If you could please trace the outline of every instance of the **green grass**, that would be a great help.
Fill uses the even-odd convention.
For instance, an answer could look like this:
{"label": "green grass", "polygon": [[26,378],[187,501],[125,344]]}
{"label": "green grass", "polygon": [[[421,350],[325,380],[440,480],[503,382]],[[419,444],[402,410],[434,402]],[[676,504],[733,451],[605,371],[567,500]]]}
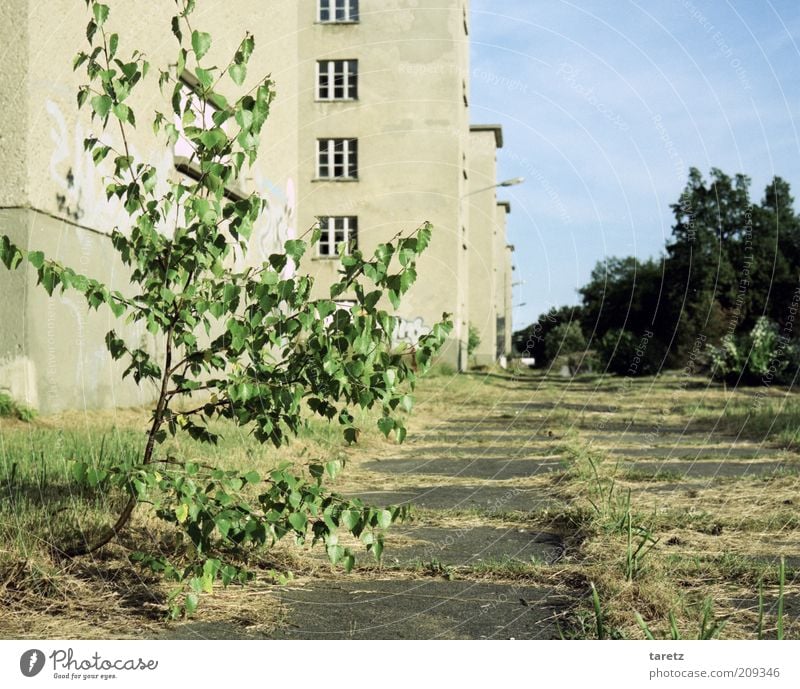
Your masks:
{"label": "green grass", "polygon": [[30,408],[12,399],[7,393],[0,391],[0,417],[11,418],[27,422],[32,421],[35,417],[35,412]]}
{"label": "green grass", "polygon": [[[796,513],[798,476],[792,471],[766,476],[710,480],[697,490],[654,491],[653,481],[682,480],[672,471],[654,476],[621,465],[613,451],[598,448],[618,442],[616,427],[636,423],[625,443],[672,443],[687,423],[702,432],[702,442],[728,443],[731,435],[758,440],[800,430],[800,404],[782,400],[775,390],[742,425],[757,390],[724,390],[720,387],[686,386],[678,376],[641,379],[623,388],[617,380],[569,379],[531,374],[514,379],[497,375],[449,376],[447,370],[421,382],[415,411],[409,420],[409,446],[398,447],[376,432],[369,414],[358,420],[365,431],[357,446],[346,447],[337,425],[314,421],[281,451],[260,444],[243,430],[223,422],[213,428],[222,435],[218,447],[172,439],[159,449],[160,454],[235,469],[267,471],[282,459],[301,467],[324,458],[347,458],[348,466],[332,487],[342,492],[380,489],[380,475],[371,468],[376,458],[424,455],[430,445],[441,454],[444,441],[426,432],[443,421],[480,418],[514,420],[514,427],[529,431],[527,442],[549,456],[560,450],[564,471],[519,481],[519,485],[551,491],[553,503],[534,511],[512,510],[496,514],[477,507],[443,510],[417,509],[417,521],[453,529],[492,525],[556,533],[566,542],[565,556],[555,563],[520,562],[502,557],[466,567],[449,567],[434,560],[392,569],[392,576],[420,574],[465,579],[540,581],[582,602],[564,631],[577,638],[642,638],[648,635],[634,614],[638,613],[652,638],[796,638],[799,630],[793,620],[798,571],[792,559],[780,570],[779,555],[796,552],[800,539],[800,516]],[[141,454],[149,413],[137,410],[63,415],[21,423],[17,420],[0,423],[0,610],[9,600],[16,606],[2,621],[22,620],[37,603],[46,611],[57,601],[82,601],[124,571],[141,576],[126,559],[125,548],[144,536],[158,543],[171,543],[147,504],[138,508],[127,539],[86,565],[97,568],[94,580],[83,571],[77,578],[48,549],[109,524],[125,496],[77,483],[71,469],[76,460],[100,469],[115,461],[135,462]],[[318,566],[302,551],[285,542],[271,557],[295,557],[290,568],[310,586]],[[594,419],[579,410],[586,403],[616,410]],[[391,477],[390,491],[418,479]],[[61,608],[46,619],[76,619]],[[362,567],[353,576],[370,578],[377,570]],[[791,450],[780,454],[790,466],[799,457]],[[108,610],[108,601],[97,594],[95,610]],[[689,433],[677,444],[692,445],[700,438]],[[85,613],[85,625],[95,625],[96,613]],[[13,581],[13,592],[3,591],[2,581]],[[454,443],[453,456],[467,451]],[[263,571],[282,568],[265,562]],[[516,438],[501,443],[513,449]],[[710,441],[705,435],[717,423]],[[122,616],[109,629],[120,628]],[[484,443],[499,444],[492,435]],[[391,541],[384,556],[391,557]]]}
{"label": "green grass", "polygon": [[776,442],[786,447],[800,447],[800,401],[789,398],[760,398],[761,388],[743,393],[722,407],[705,405],[691,405],[682,410],[692,416],[705,427],[714,427],[717,431],[755,440]]}

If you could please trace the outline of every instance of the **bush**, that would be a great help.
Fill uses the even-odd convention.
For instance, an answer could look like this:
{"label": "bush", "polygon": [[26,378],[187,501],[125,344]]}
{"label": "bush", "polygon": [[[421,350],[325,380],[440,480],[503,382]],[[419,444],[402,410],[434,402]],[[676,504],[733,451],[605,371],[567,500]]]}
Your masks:
{"label": "bush", "polygon": [[560,355],[571,355],[585,352],[587,345],[585,338],[578,323],[574,322],[562,323],[551,330],[545,337],[545,354],[549,362],[553,361]]}
{"label": "bush", "polygon": [[480,333],[477,327],[471,324],[470,323],[468,334],[468,355],[472,356],[477,349],[481,342]]}
{"label": "bush", "polygon": [[0,391],[0,417],[13,418],[27,422],[32,420],[36,413],[28,407],[13,400],[8,394]]}
{"label": "bush", "polygon": [[640,336],[625,330],[615,329],[607,331],[597,342],[596,350],[600,366],[609,372],[621,375],[634,376],[657,373],[660,363],[663,350],[659,343],[653,340],[653,333],[649,331]]}
{"label": "bush", "polygon": [[710,346],[708,352],[710,359],[710,376],[716,380],[723,380],[730,383],[760,384],[790,384],[795,380],[800,362],[800,344],[782,335],[775,323],[762,316],[758,320],[749,334],[725,336],[718,347]]}

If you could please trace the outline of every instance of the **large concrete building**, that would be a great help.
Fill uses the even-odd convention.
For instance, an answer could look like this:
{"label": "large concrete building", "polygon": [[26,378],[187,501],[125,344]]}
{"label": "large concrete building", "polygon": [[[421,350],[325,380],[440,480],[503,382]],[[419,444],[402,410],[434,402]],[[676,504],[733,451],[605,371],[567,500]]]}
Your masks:
{"label": "large concrete building", "polygon": [[[378,244],[427,220],[434,224],[434,239],[419,264],[419,280],[398,309],[397,340],[412,342],[448,312],[456,325],[441,359],[460,369],[496,361],[510,349],[510,269],[505,231],[506,206],[496,203],[496,155],[503,142],[499,126],[469,126],[469,16],[467,0],[317,0],[205,3],[200,0],[194,22],[215,36],[210,58],[224,64],[248,28],[257,43],[245,90],[261,75],[271,73],[277,91],[257,166],[243,183],[242,192],[259,191],[269,199],[270,209],[253,235],[250,257],[256,263],[318,222],[323,229],[323,238],[301,270],[314,274],[318,294],[323,294],[338,270],[337,247],[342,241],[370,253]],[[93,130],[87,112],[77,113],[74,96],[83,79],[72,71],[72,56],[84,47],[85,5],[71,0],[7,0],[0,5],[1,100],[0,159],[0,231],[25,248],[37,249],[124,292],[128,280],[107,239],[114,226],[124,230],[127,216],[119,205],[106,202],[103,183],[82,143]],[[79,294],[55,294],[50,298],[37,286],[32,271],[11,273],[0,271],[0,388],[42,411],[138,404],[148,401],[153,391],[122,383],[102,341],[106,331],[120,325],[107,313],[88,312]],[[142,3],[111,1],[111,28],[121,34],[121,48],[145,47],[154,67],[175,64],[175,42],[168,23],[175,6],[169,1]],[[156,166],[162,179],[184,173],[182,150],[163,148],[147,126],[139,126],[130,144],[138,155]],[[152,77],[137,94],[142,114],[153,108],[169,111]],[[153,350],[159,346],[146,331],[127,331],[125,337]],[[470,324],[481,341],[469,362],[467,347]]]}

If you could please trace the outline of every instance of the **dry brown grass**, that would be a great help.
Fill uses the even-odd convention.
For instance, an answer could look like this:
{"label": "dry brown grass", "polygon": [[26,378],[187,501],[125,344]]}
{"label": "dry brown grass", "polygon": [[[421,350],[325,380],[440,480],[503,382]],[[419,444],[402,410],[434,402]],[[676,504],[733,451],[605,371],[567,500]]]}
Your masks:
{"label": "dry brown grass", "polygon": [[[738,432],[729,409],[741,410],[752,399],[752,391],[733,391],[676,375],[629,381],[584,377],[568,380],[530,375],[520,376],[438,376],[422,381],[415,409],[407,422],[410,437],[402,448],[380,436],[367,415],[361,421],[366,430],[358,446],[348,447],[339,438],[337,429],[315,424],[281,453],[259,445],[236,429],[228,428],[218,450],[183,441],[170,447],[177,456],[199,459],[234,469],[266,470],[287,458],[300,468],[319,459],[344,458],[348,465],[331,487],[342,492],[476,484],[477,480],[459,476],[385,474],[366,463],[394,457],[448,456],[456,459],[485,449],[543,457],[560,453],[568,471],[492,482],[493,486],[537,488],[561,504],[523,513],[488,514],[477,510],[416,510],[415,524],[456,529],[487,525],[559,532],[567,543],[566,558],[549,567],[501,561],[449,571],[454,578],[542,584],[580,605],[560,622],[567,633],[592,634],[589,581],[599,589],[606,625],[625,637],[642,638],[633,613],[639,611],[657,635],[668,635],[670,612],[686,637],[698,632],[704,599],[712,598],[716,617],[727,620],[723,638],[753,638],[756,632],[759,581],[764,583],[765,600],[772,606],[777,595],[777,556],[800,554],[797,474],[722,480],[655,480],[635,469],[636,461],[660,461],[649,450],[667,446],[728,448]],[[167,586],[143,575],[127,561],[128,549],[144,540],[156,547],[170,547],[170,535],[146,508],[140,508],[128,536],[89,562],[63,563],[54,558],[48,544],[59,543],[78,527],[98,528],[110,519],[115,502],[86,495],[73,502],[38,500],[36,494],[15,510],[0,506],[0,637],[135,638],[161,635]],[[251,587],[233,587],[204,598],[198,621],[225,620],[261,633],[283,623],[285,612],[274,596],[274,572],[293,573],[292,587],[343,575],[326,564],[322,552],[284,542],[254,564],[259,576]],[[65,428],[92,438],[114,429],[137,434],[147,426],[146,410],[73,413],[38,419],[31,424],[2,420],[0,457],[10,445],[37,441],[30,431],[55,432]],[[383,566],[362,555],[352,576],[365,579],[437,576],[436,569],[393,567],[391,549],[415,544],[414,537],[389,532]],[[627,535],[619,525],[629,490],[634,523],[647,528],[659,540],[631,581],[626,576]],[[775,459],[781,439],[745,428],[736,445],[762,450],[755,462]],[[797,564],[790,563],[786,585],[787,601],[798,601]],[[790,636],[799,637],[796,603],[787,604],[786,626]],[[614,455],[619,447],[642,449],[641,457]],[[6,491],[8,465],[0,462],[0,490]],[[679,473],[687,461],[678,459],[663,464]],[[774,609],[767,608],[767,634],[775,627]],[[800,458],[792,451],[781,455],[782,461],[797,462]],[[634,462],[634,469],[621,470],[618,461]],[[782,391],[770,390],[774,402]]]}

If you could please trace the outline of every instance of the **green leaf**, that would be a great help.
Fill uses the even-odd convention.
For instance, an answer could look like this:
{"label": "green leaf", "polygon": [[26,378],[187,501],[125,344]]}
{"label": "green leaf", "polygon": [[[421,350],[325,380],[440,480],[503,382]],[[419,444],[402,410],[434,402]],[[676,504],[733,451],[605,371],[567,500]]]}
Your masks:
{"label": "green leaf", "polygon": [[113,103],[112,99],[106,95],[98,95],[91,99],[90,103],[93,110],[100,118],[104,118],[108,115]]}
{"label": "green leaf", "polygon": [[261,482],[261,477],[258,472],[254,471],[250,471],[243,476],[244,480],[251,484],[257,484]]}
{"label": "green leaf", "polygon": [[350,573],[354,567],[355,563],[355,557],[348,551],[344,556],[342,563],[346,573]]}
{"label": "green leaf", "polygon": [[12,270],[16,268],[22,260],[23,256],[21,252],[9,239],[5,234],[0,239],[0,259],[9,270]]}
{"label": "green leaf", "polygon": [[327,554],[330,561],[335,566],[341,559],[344,556],[345,552],[343,547],[339,545],[329,545],[326,550],[327,550]]}
{"label": "green leaf", "polygon": [[112,58],[116,55],[119,41],[119,37],[117,33],[112,33],[109,39],[109,57]]}
{"label": "green leaf", "polygon": [[192,34],[192,47],[198,61],[204,57],[210,48],[212,42],[211,35],[207,33],[201,32],[195,30]]}
{"label": "green leaf", "polygon": [[196,75],[204,89],[208,89],[212,86],[214,79],[212,70],[203,69],[198,67],[196,70]]}
{"label": "green leaf", "polygon": [[296,531],[300,532],[304,532],[307,524],[307,519],[305,514],[299,512],[295,512],[289,515],[288,520],[291,525]]}
{"label": "green leaf", "polygon": [[189,508],[187,504],[181,503],[175,510],[175,516],[179,523],[185,522],[188,517],[189,512]]}
{"label": "green leaf", "polygon": [[379,428],[386,438],[389,434],[395,427],[395,421],[390,417],[382,417],[377,423]]}
{"label": "green leaf", "polygon": [[191,615],[195,613],[197,609],[199,600],[197,594],[191,593],[186,596],[184,603],[185,610],[187,615]]}
{"label": "green leaf", "polygon": [[128,121],[130,111],[127,105],[123,103],[119,103],[114,105],[113,106],[113,111],[117,118],[122,122]]}
{"label": "green leaf", "polygon": [[87,465],[81,462],[77,462],[73,464],[71,471],[73,476],[73,477],[77,483],[82,484],[86,482],[87,470]]}
{"label": "green leaf", "polygon": [[340,516],[340,522],[347,530],[352,532],[356,527],[360,520],[360,513],[355,510],[343,510]]}
{"label": "green leaf", "polygon": [[45,258],[43,252],[37,251],[29,252],[28,256],[28,260],[34,267],[38,269],[42,267],[44,263]]}
{"label": "green leaf", "polygon": [[106,5],[98,3],[93,4],[93,14],[98,27],[105,23],[109,15],[109,7]]}
{"label": "green leaf", "polygon": [[228,71],[229,75],[236,85],[241,86],[245,80],[246,76],[246,66],[243,64],[232,64]]}
{"label": "green leaf", "polygon": [[376,560],[380,562],[384,547],[383,539],[379,536],[372,545],[370,549]]}
{"label": "green leaf", "polygon": [[391,511],[387,510],[378,510],[375,515],[377,526],[383,529],[387,528],[391,525],[392,521],[392,515]]}
{"label": "green leaf", "polygon": [[306,244],[301,240],[288,240],[284,245],[286,253],[295,263],[298,263],[304,254],[306,249]]}

